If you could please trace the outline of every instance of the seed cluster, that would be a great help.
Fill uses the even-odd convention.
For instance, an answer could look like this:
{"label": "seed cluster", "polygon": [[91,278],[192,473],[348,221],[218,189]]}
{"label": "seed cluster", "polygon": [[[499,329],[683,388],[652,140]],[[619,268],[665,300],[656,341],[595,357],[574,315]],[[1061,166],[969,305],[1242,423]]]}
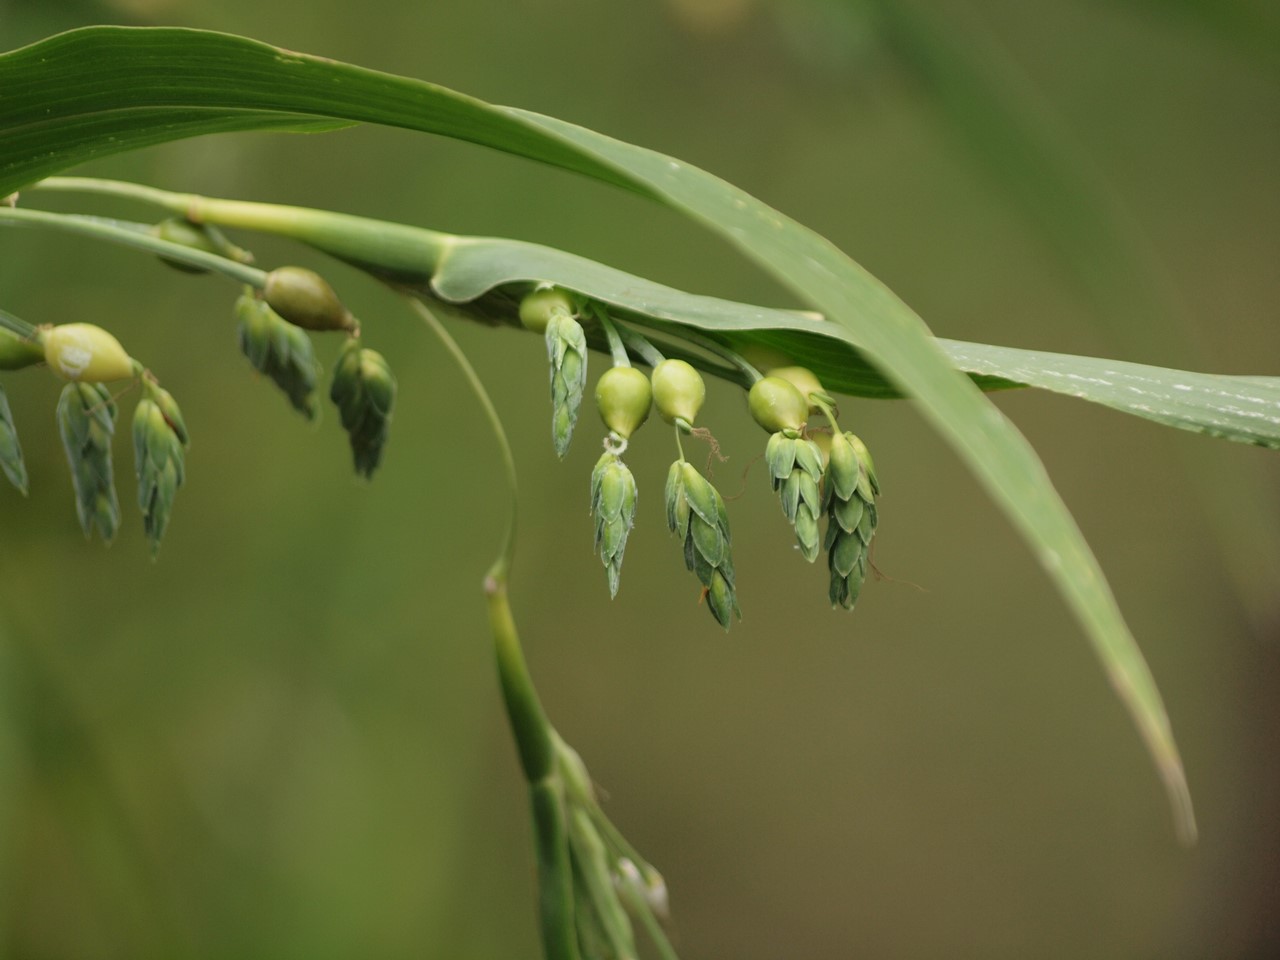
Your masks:
{"label": "seed cluster", "polygon": [[[558,456],[565,456],[581,395],[570,387],[586,381],[586,334],[578,319],[597,321],[615,363],[597,380],[596,404],[607,431],[605,450],[592,472],[590,500],[597,548],[605,568],[611,596],[617,595],[624,552],[636,515],[637,483],[622,457],[634,433],[646,422],[652,406],[676,430],[677,444],[683,435],[710,436],[694,424],[707,395],[702,377],[686,359],[666,358],[645,336],[610,314],[604,306],[557,289],[541,287],[524,296],[518,313],[524,326],[545,334],[551,369],[554,445]],[[853,608],[869,568],[869,551],[877,520],[875,501],[879,489],[867,450],[857,437],[837,427],[835,405],[812,372],[800,367],[782,367],[763,377],[727,347],[711,343],[721,357],[737,363],[754,380],[747,399],[751,414],[771,434],[764,453],[771,486],[779,495],[784,516],[792,524],[801,555],[812,563],[824,548],[828,553],[831,605]],[[680,540],[685,565],[698,579],[709,611],[725,630],[741,614],[731,553],[732,543],[728,515],[722,495],[684,456],[683,448],[668,472],[665,493],[667,527]],[[809,416],[821,412],[830,423],[830,432],[810,432]],[[632,356],[654,368],[650,378],[631,365]],[[822,517],[828,519],[825,540],[821,534]]]}

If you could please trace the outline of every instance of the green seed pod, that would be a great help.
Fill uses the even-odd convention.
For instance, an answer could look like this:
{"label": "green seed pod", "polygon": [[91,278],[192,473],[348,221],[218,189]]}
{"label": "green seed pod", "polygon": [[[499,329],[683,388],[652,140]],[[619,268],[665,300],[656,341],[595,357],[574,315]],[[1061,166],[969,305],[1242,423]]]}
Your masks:
{"label": "green seed pod", "polygon": [[20,337],[8,330],[0,328],[0,370],[18,370],[45,361],[45,351],[39,340]]}
{"label": "green seed pod", "polygon": [[769,432],[787,431],[797,434],[804,428],[808,417],[808,402],[790,382],[778,377],[765,377],[752,386],[748,398],[750,411],[756,422]]}
{"label": "green seed pod", "polygon": [[25,496],[28,491],[28,476],[20,443],[5,391],[0,386],[0,466],[13,486]]}
{"label": "green seed pod", "polygon": [[633,367],[613,367],[600,377],[595,392],[598,410],[605,425],[620,438],[627,439],[643,424],[648,417],[652,400],[652,391],[648,377]]}
{"label": "green seed pod", "polygon": [[64,386],[57,408],[57,418],[60,434],[71,470],[75,492],[78,518],[86,537],[90,537],[95,526],[105,542],[110,543],[119,526],[119,506],[114,485],[111,446],[117,411],[116,405],[107,387],[99,383],[72,383]]}
{"label": "green seed pod", "polygon": [[668,359],[658,363],[651,375],[654,406],[666,422],[673,423],[678,419],[692,426],[705,399],[706,390],[703,378],[689,363],[678,359]]}
{"label": "green seed pod", "polygon": [[246,292],[236,302],[235,313],[238,321],[237,336],[240,348],[255,369],[269,378],[284,392],[292,406],[311,421],[319,415],[318,384],[320,369],[315,357],[312,342],[303,330],[283,320],[263,301],[251,292]]}
{"label": "green seed pod", "polygon": [[591,512],[595,519],[595,545],[606,568],[611,597],[616,596],[620,578],[620,571],[629,534],[633,526],[637,500],[637,487],[631,471],[615,453],[607,450],[596,464],[591,477]]}
{"label": "green seed pod", "polygon": [[585,390],[587,374],[587,347],[584,332],[578,322],[565,312],[556,312],[551,315],[545,330],[545,340],[548,356],[553,410],[552,423],[553,444],[557,454],[562,459],[567,454]]}
{"label": "green seed pod", "polygon": [[719,492],[690,464],[681,460],[674,463],[669,471],[665,494],[668,528],[682,539],[686,567],[698,577],[703,586],[709,609],[717,621],[727,630],[734,614],[741,618],[741,612],[736,599],[733,568],[730,551],[731,543],[727,511]]}
{"label": "green seed pod", "polygon": [[572,299],[565,291],[555,288],[542,288],[527,294],[522,300],[519,307],[519,318],[524,327],[536,333],[545,333],[550,320],[555,316],[574,317],[576,310]]}
{"label": "green seed pod", "polygon": [[788,366],[772,369],[767,372],[767,377],[775,377],[786,380],[794,386],[809,405],[809,413],[819,413],[821,408],[808,401],[812,393],[825,394],[825,390],[816,376],[807,368],[799,366]]}
{"label": "green seed pod", "polygon": [[138,489],[138,502],[144,517],[144,529],[151,543],[153,559],[157,553],[171,513],[174,496],[185,480],[185,448],[189,440],[181,413],[171,394],[153,385],[149,391],[151,395],[140,400],[135,410],[132,428]]}
{"label": "green seed pod", "polygon": [[343,427],[347,430],[357,473],[369,479],[377,467],[388,435],[397,389],[396,381],[381,353],[361,347],[358,339],[352,338],[347,344],[334,368],[330,396],[339,410]]}
{"label": "green seed pod", "polygon": [[85,323],[71,323],[44,329],[41,334],[45,360],[56,374],[67,380],[89,383],[98,383],[131,378],[134,374],[134,363],[114,336],[97,326]]}
{"label": "green seed pod", "polygon": [[875,501],[879,488],[865,445],[852,433],[833,434],[825,479],[824,492],[828,523],[824,546],[828,552],[830,576],[829,598],[832,605],[852,609],[858,598],[869,567],[869,550],[878,522],[878,513]]}
{"label": "green seed pod", "polygon": [[314,331],[355,330],[355,319],[341,302],[333,288],[316,272],[300,267],[282,267],[268,273],[262,294],[269,306],[282,318],[295,326]]}

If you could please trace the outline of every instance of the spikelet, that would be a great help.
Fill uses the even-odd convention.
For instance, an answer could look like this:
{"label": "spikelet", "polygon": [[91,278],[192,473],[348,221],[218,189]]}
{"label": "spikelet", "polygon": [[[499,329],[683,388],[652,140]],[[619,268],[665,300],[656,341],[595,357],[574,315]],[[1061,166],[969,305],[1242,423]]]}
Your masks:
{"label": "spikelet", "polygon": [[63,388],[56,413],[60,433],[71,470],[75,492],[78,518],[86,537],[91,537],[95,526],[105,543],[111,543],[119,526],[119,504],[114,485],[111,446],[117,412],[117,407],[107,387],[100,383],[70,382]]}
{"label": "spikelet", "polygon": [[671,465],[666,486],[666,508],[668,528],[682,540],[686,567],[698,576],[705,589],[708,607],[715,618],[727,631],[733,615],[742,616],[736,597],[734,572],[731,559],[731,540],[727,512],[721,495],[692,465],[683,460],[678,460]]}
{"label": "spikelet", "polygon": [[865,579],[868,566],[868,552],[878,521],[875,499],[880,490],[870,455],[862,441],[848,431],[833,435],[825,479],[825,496],[828,525],[824,545],[828,552],[830,575],[829,598],[833,607],[853,609]]}

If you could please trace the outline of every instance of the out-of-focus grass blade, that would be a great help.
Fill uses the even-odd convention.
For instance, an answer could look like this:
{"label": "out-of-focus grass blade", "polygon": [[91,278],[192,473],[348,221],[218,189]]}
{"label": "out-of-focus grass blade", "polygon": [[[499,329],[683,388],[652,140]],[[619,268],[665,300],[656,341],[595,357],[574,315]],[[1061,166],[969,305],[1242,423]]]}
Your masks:
{"label": "out-of-focus grass blade", "polygon": [[286,51],[237,37],[176,29],[90,28],[63,34],[0,58],[0,195],[71,163],[134,146],[197,133],[202,112],[211,115],[209,129],[226,130],[237,116],[243,129],[268,129],[283,118],[293,128],[300,117],[387,123],[477,142],[584,173],[658,199],[718,233],[846,331],[889,380],[913,399],[1021,531],[1088,634],[1155,759],[1171,799],[1179,832],[1189,839],[1195,830],[1183,768],[1156,685],[1090,550],[1029,444],[971,382],[954,370],[920,318],[878,281],[823,238],[720,179],[676,160],[537,113],[487,105],[436,86]]}

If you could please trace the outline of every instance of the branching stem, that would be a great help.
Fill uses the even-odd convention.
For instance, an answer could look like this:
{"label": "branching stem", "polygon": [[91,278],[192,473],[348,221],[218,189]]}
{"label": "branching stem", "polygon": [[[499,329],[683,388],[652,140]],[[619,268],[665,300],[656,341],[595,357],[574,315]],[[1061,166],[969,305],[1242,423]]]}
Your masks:
{"label": "branching stem", "polygon": [[45,227],[132,247],[169,259],[220,273],[236,281],[261,289],[265,283],[266,273],[260,269],[228,259],[219,255],[163,240],[149,233],[147,225],[75,214],[63,214],[24,208],[9,208],[0,206],[0,225],[7,223],[22,226]]}

